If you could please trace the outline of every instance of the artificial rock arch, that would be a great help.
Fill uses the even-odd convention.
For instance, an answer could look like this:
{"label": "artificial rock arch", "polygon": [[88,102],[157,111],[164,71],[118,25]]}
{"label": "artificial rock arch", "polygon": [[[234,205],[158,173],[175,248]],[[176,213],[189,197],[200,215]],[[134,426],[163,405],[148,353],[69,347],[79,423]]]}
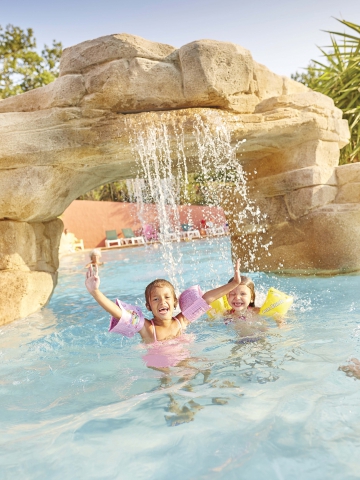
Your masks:
{"label": "artificial rock arch", "polygon": [[[334,273],[360,270],[360,254],[354,246],[360,241],[360,169],[358,164],[338,167],[339,149],[348,142],[348,127],[332,100],[285,77],[280,77],[254,61],[249,51],[235,44],[206,40],[193,42],[178,49],[130,35],[119,34],[88,41],[64,50],[59,78],[51,85],[0,101],[0,324],[25,316],[37,310],[47,302],[56,283],[59,241],[63,224],[57,217],[79,195],[106,182],[132,176],[134,162],[127,131],[129,122],[141,127],[149,122],[181,122],[184,128],[189,162],[196,170],[196,158],[192,133],[193,120],[195,112],[210,126],[220,115],[227,124],[234,141],[246,139],[240,160],[248,173],[257,172],[249,184],[252,197],[267,215],[265,240],[272,239],[271,258],[257,258],[255,267],[268,270],[298,273]],[[233,220],[236,213],[224,198],[224,206],[228,213],[234,255],[247,256],[247,251],[242,249]]]}

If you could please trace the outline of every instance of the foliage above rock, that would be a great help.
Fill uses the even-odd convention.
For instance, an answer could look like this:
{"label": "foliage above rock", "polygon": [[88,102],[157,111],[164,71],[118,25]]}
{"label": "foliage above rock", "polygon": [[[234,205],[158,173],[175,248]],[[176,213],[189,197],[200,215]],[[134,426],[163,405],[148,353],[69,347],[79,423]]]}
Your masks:
{"label": "foliage above rock", "polygon": [[33,35],[33,30],[29,28],[25,31],[19,27],[8,24],[4,30],[0,25],[0,98],[5,98],[43,86],[53,82],[59,73],[59,63],[62,52],[62,44],[54,40],[51,48],[45,44],[40,56],[36,49],[36,40]]}
{"label": "foliage above rock", "polygon": [[336,106],[342,110],[344,114],[344,118],[348,120],[351,133],[350,143],[341,150],[340,164],[360,161],[360,47],[360,26],[344,20],[337,20],[350,29],[350,33],[333,32],[329,31],[331,38],[331,45],[320,49],[324,56],[323,62],[313,60],[309,65],[304,73],[295,73],[291,78],[302,83],[314,90],[324,94],[332,98]]}

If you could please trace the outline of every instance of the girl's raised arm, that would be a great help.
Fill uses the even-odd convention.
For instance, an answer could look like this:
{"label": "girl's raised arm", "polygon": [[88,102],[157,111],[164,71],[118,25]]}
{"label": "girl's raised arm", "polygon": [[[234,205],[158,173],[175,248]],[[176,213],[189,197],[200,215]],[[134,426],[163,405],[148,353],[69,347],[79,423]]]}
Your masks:
{"label": "girl's raised arm", "polygon": [[202,297],[209,305],[216,300],[227,294],[241,283],[240,263],[240,259],[237,259],[234,268],[234,277],[232,281],[222,286],[207,292]]}
{"label": "girl's raised arm", "polygon": [[102,308],[106,311],[113,317],[117,319],[121,319],[122,312],[121,308],[109,299],[99,290],[100,282],[100,278],[98,274],[98,270],[97,266],[90,265],[86,273],[85,285],[88,291]]}

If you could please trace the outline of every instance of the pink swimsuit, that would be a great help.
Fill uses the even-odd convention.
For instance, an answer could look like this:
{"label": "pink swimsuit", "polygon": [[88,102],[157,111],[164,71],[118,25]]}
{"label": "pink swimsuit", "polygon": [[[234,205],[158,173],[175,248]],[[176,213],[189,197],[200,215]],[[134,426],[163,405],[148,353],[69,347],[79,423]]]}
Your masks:
{"label": "pink swimsuit", "polygon": [[[156,330],[153,320],[150,320],[152,324],[153,328],[154,340],[154,342],[158,342],[156,335]],[[173,318],[178,322],[180,330],[180,335],[184,334],[183,333],[182,328],[180,321],[177,318]]]}
{"label": "pink swimsuit", "polygon": [[153,326],[154,339],[154,343],[146,345],[147,353],[142,357],[145,363],[149,367],[164,368],[177,366],[180,362],[192,356],[186,345],[193,343],[194,335],[189,335],[183,334],[183,329],[179,320],[175,318],[179,325],[180,331],[180,335],[172,339],[160,341],[157,340],[155,326],[152,320],[150,320]]}

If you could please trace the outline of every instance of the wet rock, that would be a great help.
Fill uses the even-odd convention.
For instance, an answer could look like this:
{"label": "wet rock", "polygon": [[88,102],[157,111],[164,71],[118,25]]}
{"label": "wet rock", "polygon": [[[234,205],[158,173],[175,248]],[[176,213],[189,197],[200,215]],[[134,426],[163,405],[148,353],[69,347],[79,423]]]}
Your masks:
{"label": "wet rock", "polygon": [[[189,171],[198,170],[197,147],[193,132],[195,116],[207,124],[211,131],[215,131],[220,121],[228,127],[233,143],[246,139],[238,158],[248,176],[250,197],[267,216],[255,226],[270,249],[249,260],[252,267],[262,270],[304,272],[338,272],[360,270],[360,259],[353,245],[359,243],[360,169],[355,165],[338,167],[339,149],[349,141],[348,124],[329,98],[285,77],[278,76],[256,62],[248,50],[232,43],[203,40],[192,42],[179,49],[126,34],[106,36],[65,49],[61,61],[60,77],[50,85],[0,101],[0,271],[1,295],[12,308],[1,307],[1,322],[8,322],[32,312],[46,303],[56,282],[57,256],[62,222],[55,219],[80,195],[100,185],[117,179],[134,177],[136,173],[134,154],[131,147],[131,132],[154,124],[167,126],[170,144],[176,144],[176,126],[183,132]],[[229,220],[234,256],[247,256],[243,240],[254,238],[254,218],[249,214],[240,230],[234,220],[241,207],[241,198],[236,203],[229,193],[222,199]]]}

